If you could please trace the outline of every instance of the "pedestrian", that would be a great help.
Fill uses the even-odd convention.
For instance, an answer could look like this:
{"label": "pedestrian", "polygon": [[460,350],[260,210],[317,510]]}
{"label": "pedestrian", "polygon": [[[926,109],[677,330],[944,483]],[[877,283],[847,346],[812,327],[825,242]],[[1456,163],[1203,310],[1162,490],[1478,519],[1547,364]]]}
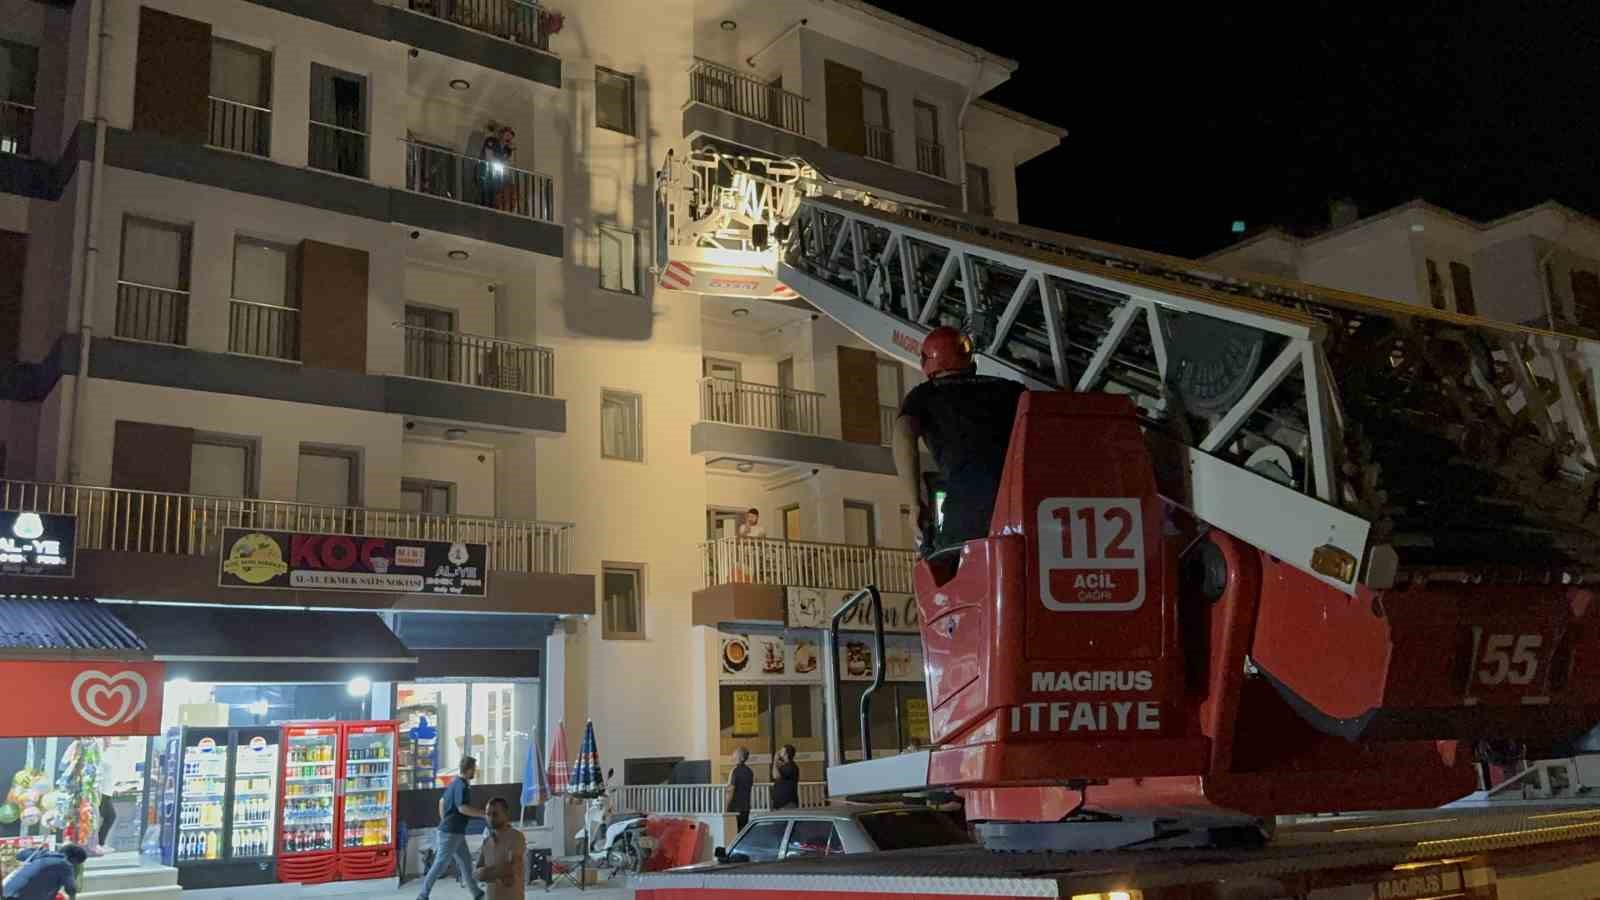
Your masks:
{"label": "pedestrian", "polygon": [[435,883],[452,861],[456,863],[458,875],[465,883],[475,900],[483,900],[484,892],[473,876],[473,861],[466,844],[466,835],[469,818],[485,818],[485,810],[470,803],[470,780],[476,776],[477,760],[471,756],[463,756],[460,760],[457,777],[447,786],[439,803],[440,822],[438,827],[436,856],[424,878],[417,900],[428,900]]}
{"label": "pedestrian", "polygon": [[117,819],[116,811],[111,795],[107,793],[102,793],[99,805],[99,811],[101,822],[97,836],[97,849],[101,855],[112,852],[112,848],[108,844],[108,838]]}
{"label": "pedestrian", "polygon": [[728,811],[736,815],[736,834],[744,829],[748,822],[752,804],[754,774],[747,764],[749,752],[746,747],[741,746],[735,751],[734,758],[735,764],[730,772],[728,785],[730,792]]}
{"label": "pedestrian", "polygon": [[70,899],[77,896],[76,870],[88,860],[88,853],[82,846],[68,843],[53,851],[41,849],[33,852],[20,867],[7,876],[0,891],[5,900],[54,900],[59,892],[64,892]]}
{"label": "pedestrian", "polygon": [[774,758],[771,793],[771,806],[774,810],[799,807],[799,768],[795,761],[796,750],[792,744],[785,744]]}
{"label": "pedestrian", "polygon": [[484,883],[489,900],[522,900],[526,881],[526,837],[512,823],[507,802],[501,796],[489,799],[485,809],[489,830],[480,850],[473,876]]}

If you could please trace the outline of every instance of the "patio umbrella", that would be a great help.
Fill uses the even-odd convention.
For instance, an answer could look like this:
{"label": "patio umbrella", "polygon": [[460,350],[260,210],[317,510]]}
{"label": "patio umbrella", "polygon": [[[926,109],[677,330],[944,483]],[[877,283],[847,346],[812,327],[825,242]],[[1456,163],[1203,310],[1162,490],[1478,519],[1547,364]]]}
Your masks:
{"label": "patio umbrella", "polygon": [[547,771],[547,783],[551,796],[559,796],[567,793],[567,787],[570,774],[570,768],[567,758],[566,748],[567,740],[564,722],[559,722],[550,750]]}
{"label": "patio umbrella", "polygon": [[541,805],[549,799],[550,791],[544,772],[538,765],[536,761],[540,756],[537,745],[537,736],[530,734],[528,750],[526,754],[522,782],[523,786],[520,802],[525,814],[526,807]]}
{"label": "patio umbrella", "polygon": [[571,771],[568,789],[569,793],[580,796],[597,796],[602,793],[604,786],[592,719],[586,725],[579,751]]}

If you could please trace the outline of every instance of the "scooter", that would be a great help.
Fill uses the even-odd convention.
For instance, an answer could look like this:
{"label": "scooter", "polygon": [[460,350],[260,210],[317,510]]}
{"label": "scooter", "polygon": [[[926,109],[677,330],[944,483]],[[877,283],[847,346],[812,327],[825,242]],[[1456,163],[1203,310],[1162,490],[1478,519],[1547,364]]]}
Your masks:
{"label": "scooter", "polygon": [[[588,801],[584,816],[585,826],[575,834],[575,839],[586,848],[589,864],[599,869],[608,869],[612,875],[619,871],[639,873],[654,847],[645,827],[647,816],[641,813],[615,813],[612,797],[616,787],[614,783],[614,769],[609,769],[606,776],[606,787],[602,794]],[[597,840],[590,842],[589,835],[598,835]]]}

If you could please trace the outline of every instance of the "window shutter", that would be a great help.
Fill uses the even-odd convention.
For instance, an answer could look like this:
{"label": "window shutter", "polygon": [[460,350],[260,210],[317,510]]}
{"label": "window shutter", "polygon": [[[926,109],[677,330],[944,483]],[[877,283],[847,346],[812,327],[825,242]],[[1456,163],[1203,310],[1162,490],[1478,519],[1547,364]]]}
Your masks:
{"label": "window shutter", "polygon": [[208,142],[210,109],[208,94],[211,78],[212,35],[209,24],[142,6],[139,11],[139,26],[135,78],[133,129],[154,132],[188,143],[202,145]]}
{"label": "window shutter", "polygon": [[863,156],[866,151],[866,144],[862,76],[861,71],[827,60],[824,67],[827,138],[829,147]]}
{"label": "window shutter", "polygon": [[1471,280],[1471,271],[1467,265],[1457,262],[1450,262],[1451,277],[1455,294],[1457,312],[1464,315],[1476,315],[1476,307]]}

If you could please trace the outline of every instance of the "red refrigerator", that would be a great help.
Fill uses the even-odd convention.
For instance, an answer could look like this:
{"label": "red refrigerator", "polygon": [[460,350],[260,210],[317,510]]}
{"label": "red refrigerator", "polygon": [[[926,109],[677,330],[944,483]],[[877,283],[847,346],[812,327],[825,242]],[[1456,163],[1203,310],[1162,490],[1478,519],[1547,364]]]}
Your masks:
{"label": "red refrigerator", "polygon": [[395,775],[396,723],[388,721],[306,723],[284,726],[285,765],[277,842],[279,850],[278,875],[280,882],[316,883],[389,877],[395,873]]}
{"label": "red refrigerator", "polygon": [[396,870],[396,827],[395,778],[397,726],[393,720],[343,723],[338,854],[338,878],[345,880],[377,879],[392,876]]}

